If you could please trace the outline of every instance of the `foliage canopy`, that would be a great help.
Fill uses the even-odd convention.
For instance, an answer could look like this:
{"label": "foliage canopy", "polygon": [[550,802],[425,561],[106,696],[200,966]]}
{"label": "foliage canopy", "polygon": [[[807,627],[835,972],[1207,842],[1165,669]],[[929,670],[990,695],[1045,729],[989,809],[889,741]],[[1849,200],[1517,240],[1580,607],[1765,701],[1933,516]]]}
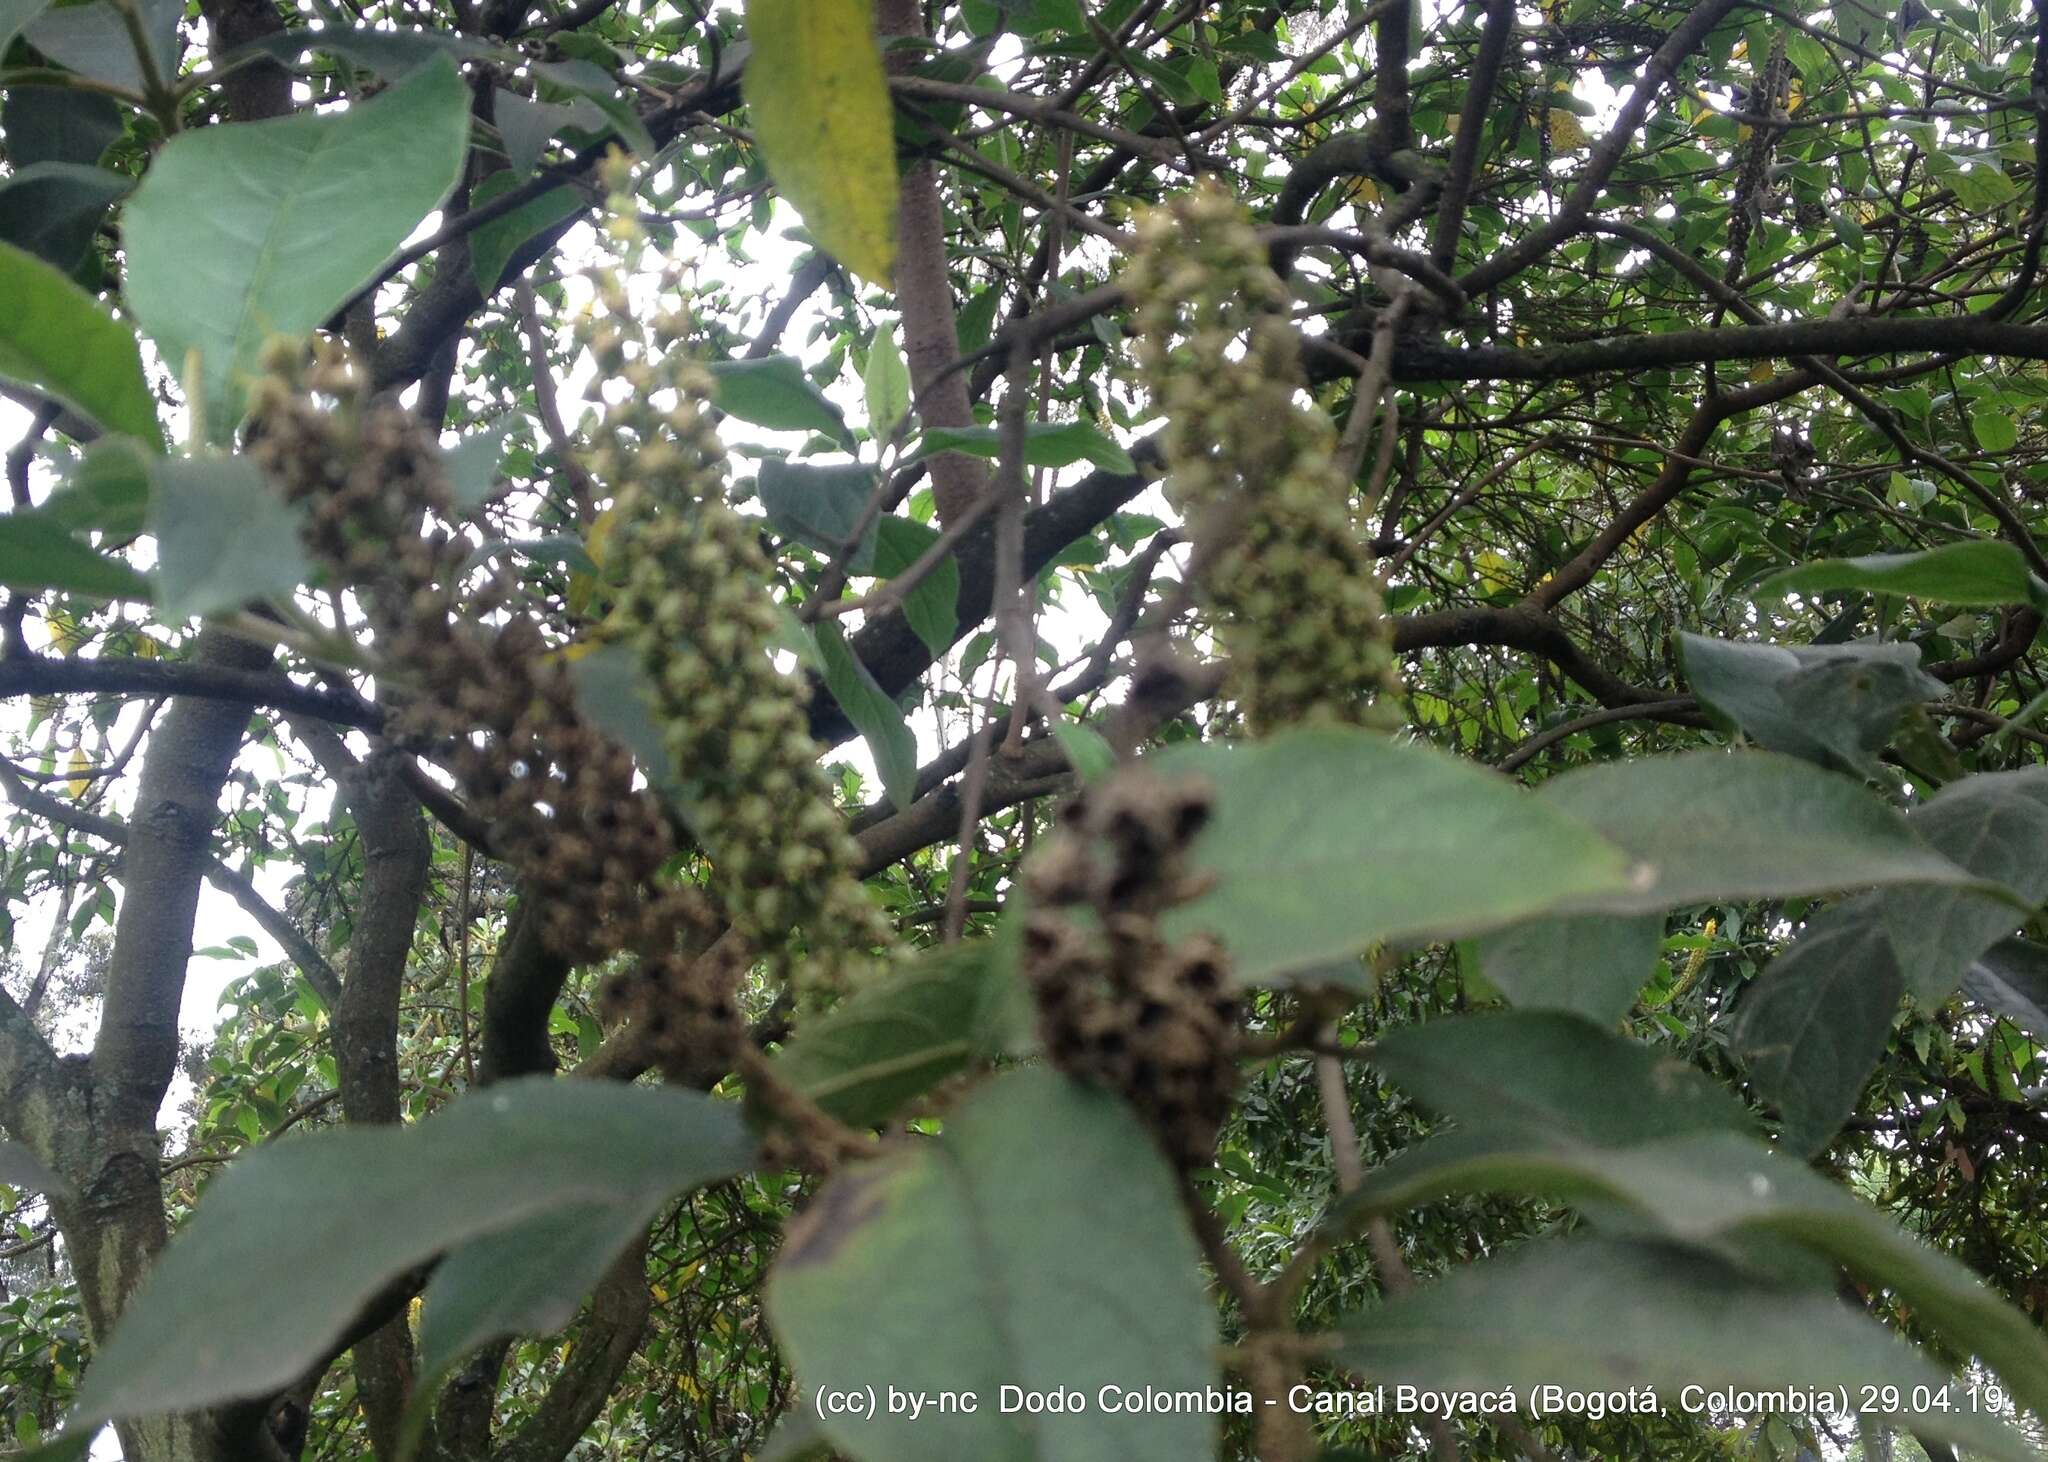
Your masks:
{"label": "foliage canopy", "polygon": [[349,0],[0,0],[0,416],[19,427],[0,524],[0,784],[13,808],[0,851],[0,1415],[25,1453],[79,1457],[105,1423],[130,1461],[656,1458],[1058,1459],[2038,1456],[2048,1421],[2048,796],[2039,636],[2047,610],[2048,8],[2007,0],[1905,2],[1253,0]]}

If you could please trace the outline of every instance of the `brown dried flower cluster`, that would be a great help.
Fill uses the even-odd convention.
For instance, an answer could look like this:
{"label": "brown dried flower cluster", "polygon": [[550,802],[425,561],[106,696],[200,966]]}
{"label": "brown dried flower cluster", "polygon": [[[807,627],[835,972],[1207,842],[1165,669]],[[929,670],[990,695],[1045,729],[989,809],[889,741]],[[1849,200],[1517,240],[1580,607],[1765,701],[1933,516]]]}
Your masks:
{"label": "brown dried flower cluster", "polygon": [[1372,559],[1352,518],[1352,487],[1338,466],[1336,433],[1327,415],[1302,405],[1298,338],[1287,320],[1288,297],[1243,209],[1211,184],[1149,212],[1138,224],[1139,247],[1123,279],[1135,303],[1140,371],[1163,417],[1169,493],[1186,515],[1198,555],[1196,571],[1208,603],[1225,617],[1218,633],[1232,663],[1233,691],[1256,731],[1316,718],[1376,725],[1397,724],[1398,677]]}
{"label": "brown dried flower cluster", "polygon": [[579,714],[567,665],[515,601],[513,584],[501,574],[466,592],[462,572],[469,545],[446,526],[456,521],[439,452],[427,429],[398,405],[370,400],[365,384],[338,353],[323,354],[308,370],[282,351],[255,394],[251,452],[285,496],[305,509],[310,550],[361,597],[393,708],[388,736],[446,766],[491,834],[493,851],[518,869],[541,916],[544,939],[563,959],[581,964],[625,953],[639,957],[632,983],[661,988],[664,999],[638,1012],[653,1055],[670,1073],[696,1077],[728,1070],[742,1029],[736,999],[737,973],[697,968],[685,948],[686,937],[715,923],[703,893],[663,874],[678,845],[659,799],[636,786],[632,756]]}
{"label": "brown dried flower cluster", "polygon": [[1201,889],[1184,864],[1183,853],[1209,817],[1212,796],[1204,784],[1132,767],[1078,797],[1067,809],[1061,830],[1032,863],[1025,879],[1033,903],[1024,930],[1023,965],[1037,1004],[1041,1037],[1053,1062],[1070,1073],[1123,1094],[1147,1121],[1170,1156],[1187,1169],[1208,1163],[1237,1087],[1235,1051],[1240,1005],[1230,988],[1224,952],[1206,935],[1170,943],[1160,931],[1160,915]]}

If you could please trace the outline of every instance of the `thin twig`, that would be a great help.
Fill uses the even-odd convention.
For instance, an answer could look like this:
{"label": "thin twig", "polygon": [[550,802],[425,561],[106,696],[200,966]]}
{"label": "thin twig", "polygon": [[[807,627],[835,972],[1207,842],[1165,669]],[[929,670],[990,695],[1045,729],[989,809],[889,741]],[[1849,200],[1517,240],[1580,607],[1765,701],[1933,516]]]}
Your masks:
{"label": "thin twig", "polygon": [[602,493],[580,459],[561,413],[536,295],[529,280],[522,276],[514,287],[514,309],[525,343],[535,402],[543,428],[567,476],[579,523],[587,528],[598,516],[596,503]]}

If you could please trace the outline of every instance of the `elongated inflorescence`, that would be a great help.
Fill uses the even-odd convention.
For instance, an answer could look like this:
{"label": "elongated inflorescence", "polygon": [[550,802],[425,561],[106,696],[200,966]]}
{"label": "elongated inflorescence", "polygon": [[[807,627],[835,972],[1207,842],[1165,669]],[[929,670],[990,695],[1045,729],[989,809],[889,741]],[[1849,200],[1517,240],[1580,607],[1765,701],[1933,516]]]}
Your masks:
{"label": "elongated inflorescence", "polygon": [[1208,935],[1170,941],[1161,929],[1160,916],[1201,888],[1183,861],[1184,851],[1210,815],[1211,791],[1200,780],[1167,778],[1135,765],[1079,796],[1065,810],[1061,829],[1033,861],[1026,879],[1032,907],[1024,928],[1022,962],[1038,1008],[1040,1032],[1050,1058],[1065,1071],[1122,1094],[1149,1123],[1166,1152],[1185,1168],[1208,1163],[1238,1083],[1234,1044],[1241,1006],[1229,986],[1224,950]]}
{"label": "elongated inflorescence", "polygon": [[602,375],[631,387],[605,413],[588,466],[615,497],[613,536],[621,576],[608,633],[635,649],[644,668],[669,760],[681,782],[689,821],[705,846],[733,924],[765,959],[771,973],[810,991],[837,990],[866,970],[895,935],[857,876],[859,852],[828,790],[808,728],[808,694],[803,682],[777,669],[772,654],[783,638],[784,613],[768,594],[771,566],[755,525],[731,507],[724,488],[724,453],[712,419],[713,379],[678,348],[688,324],[679,310],[664,313],[647,336],[633,326],[617,279],[600,279],[601,317],[590,341]]}
{"label": "elongated inflorescence", "polygon": [[1298,338],[1286,318],[1288,295],[1242,209],[1211,184],[1146,213],[1138,225],[1138,249],[1123,279],[1134,300],[1141,375],[1166,423],[1163,430],[1168,493],[1185,514],[1197,550],[1196,571],[1206,602],[1221,618],[1218,635],[1231,660],[1232,690],[1255,730],[1321,718],[1384,726],[1398,723],[1398,679],[1372,558],[1353,521],[1352,486],[1338,466],[1337,437],[1328,416],[1303,404]]}
{"label": "elongated inflorescence", "polygon": [[637,783],[631,755],[582,716],[564,658],[516,601],[514,584],[501,573],[466,589],[467,541],[451,531],[454,513],[439,452],[427,429],[395,403],[376,401],[338,352],[318,357],[309,371],[283,350],[254,394],[251,452],[285,496],[305,509],[307,546],[341,583],[356,587],[375,639],[375,654],[392,708],[386,734],[397,744],[434,759],[453,773],[471,809],[488,827],[492,852],[518,868],[547,945],[571,964],[633,954],[642,977],[690,991],[679,1020],[673,1002],[657,1021],[665,1048],[688,1052],[692,1069],[728,1069],[739,1020],[730,977],[707,989],[692,983],[689,938],[715,926],[715,914],[702,892],[665,871],[678,847],[661,801]]}

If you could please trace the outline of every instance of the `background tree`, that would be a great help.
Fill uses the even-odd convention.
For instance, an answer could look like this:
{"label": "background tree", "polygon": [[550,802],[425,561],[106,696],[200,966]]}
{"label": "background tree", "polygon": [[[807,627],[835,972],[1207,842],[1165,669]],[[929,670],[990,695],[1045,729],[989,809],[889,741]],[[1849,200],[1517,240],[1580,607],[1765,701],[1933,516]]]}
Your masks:
{"label": "background tree", "polygon": [[[2032,1455],[2048,1413],[2043,1138],[2048,1026],[2042,627],[2048,13],[2007,0],[1853,4],[1060,0],[271,4],[256,0],[0,1],[0,373],[16,426],[0,540],[7,967],[0,974],[0,1410],[23,1446],[79,1457],[102,1422],[134,1462],[317,1457],[1076,1457]],[[1506,1407],[1358,1408],[1400,1383],[1514,1393]],[[179,1017],[223,960],[242,961],[207,1035]],[[1085,1398],[1082,1409],[999,1413],[1000,1385]]]}

